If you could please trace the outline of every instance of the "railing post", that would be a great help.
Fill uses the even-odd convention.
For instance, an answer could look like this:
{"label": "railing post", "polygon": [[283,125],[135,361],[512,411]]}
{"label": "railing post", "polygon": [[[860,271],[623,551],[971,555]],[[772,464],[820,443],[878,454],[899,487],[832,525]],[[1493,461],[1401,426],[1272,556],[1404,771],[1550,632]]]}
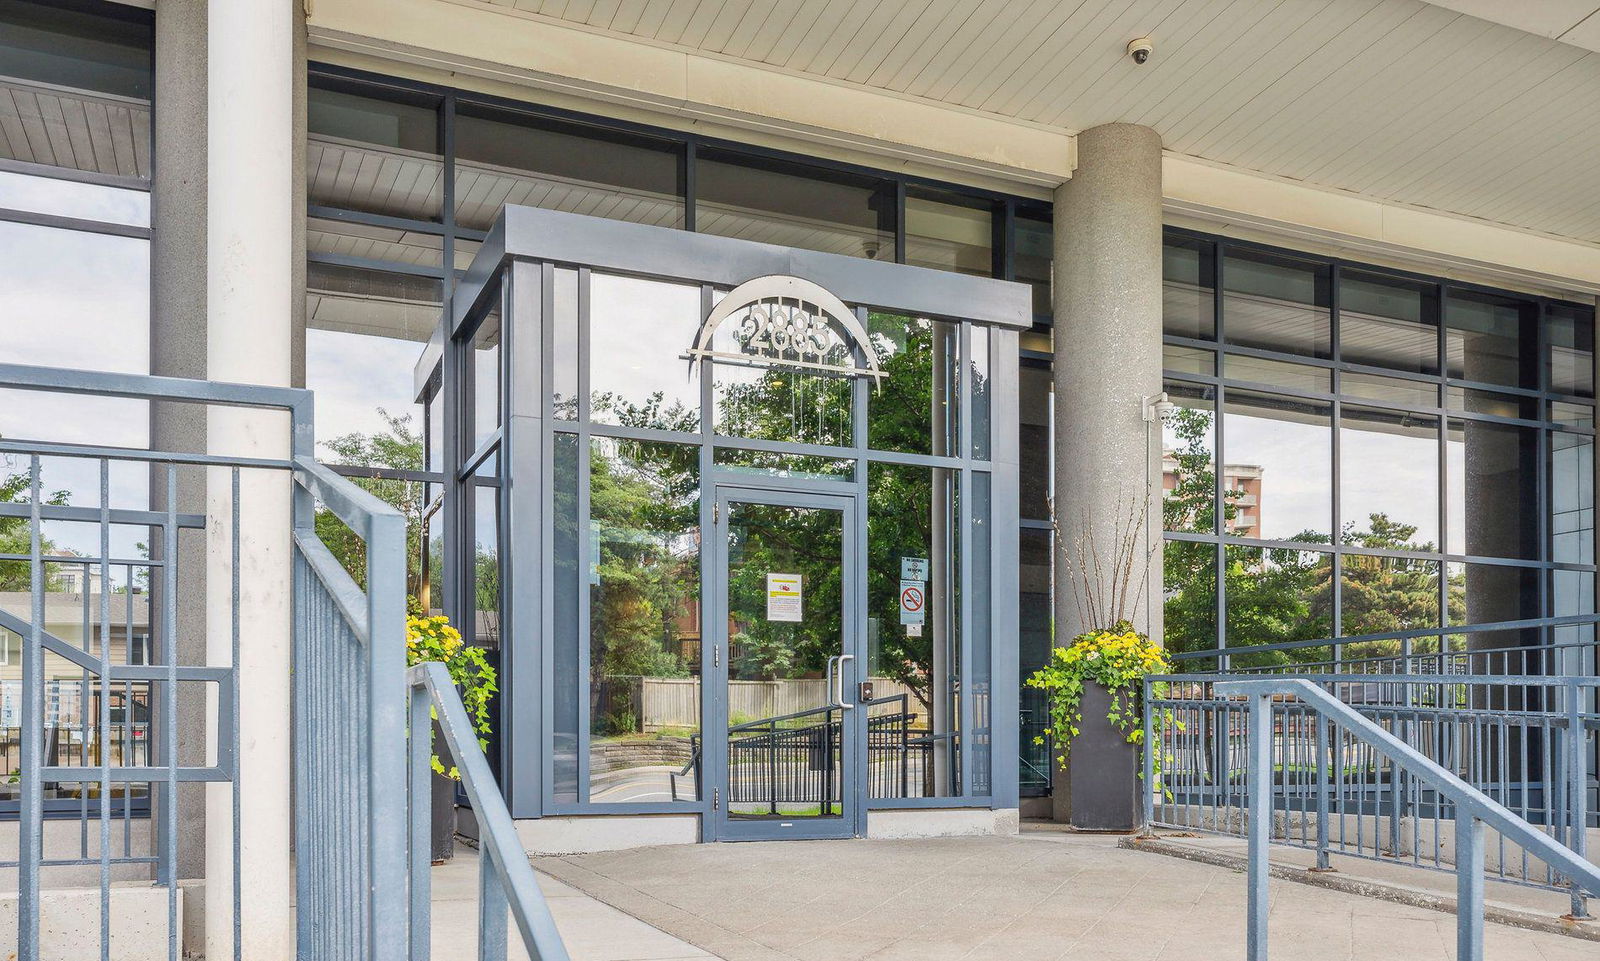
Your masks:
{"label": "railing post", "polygon": [[479,875],[479,911],[478,956],[481,961],[507,961],[507,923],[509,904],[494,865],[495,854],[490,846],[483,846],[480,852]]}
{"label": "railing post", "polygon": [[[1569,845],[1580,858],[1587,858],[1587,792],[1588,770],[1586,744],[1587,740],[1582,707],[1583,687],[1570,680],[1564,686],[1567,720],[1567,774],[1568,814],[1570,826]],[[1586,897],[1576,883],[1569,879],[1571,904],[1570,919],[1575,920],[1590,920]]]}
{"label": "railing post", "polygon": [[1268,858],[1272,815],[1271,808],[1272,750],[1271,709],[1270,694],[1254,694],[1250,704],[1248,785],[1249,805],[1248,848],[1248,900],[1247,961],[1268,961],[1268,916],[1269,908],[1268,885],[1270,873]]}
{"label": "railing post", "polygon": [[1484,865],[1485,853],[1484,828],[1469,806],[1458,802],[1456,818],[1456,864],[1458,888],[1456,912],[1458,936],[1457,961],[1484,961]]}
{"label": "railing post", "polygon": [[1317,790],[1316,865],[1312,870],[1322,872],[1332,871],[1329,856],[1329,820],[1330,813],[1329,792],[1330,772],[1329,755],[1333,741],[1332,732],[1332,721],[1319,713],[1315,713],[1317,751],[1316,770]]}
{"label": "railing post", "polygon": [[432,727],[429,695],[425,687],[417,684],[409,689],[409,866],[410,888],[409,933],[410,944],[409,957],[414,961],[427,961],[431,956],[431,840],[432,793],[431,788]]}
{"label": "railing post", "polygon": [[1155,799],[1154,794],[1157,788],[1155,781],[1156,753],[1159,747],[1155,742],[1154,708],[1152,704],[1152,686],[1147,677],[1143,682],[1141,703],[1144,709],[1143,756],[1143,835],[1153,835]]}

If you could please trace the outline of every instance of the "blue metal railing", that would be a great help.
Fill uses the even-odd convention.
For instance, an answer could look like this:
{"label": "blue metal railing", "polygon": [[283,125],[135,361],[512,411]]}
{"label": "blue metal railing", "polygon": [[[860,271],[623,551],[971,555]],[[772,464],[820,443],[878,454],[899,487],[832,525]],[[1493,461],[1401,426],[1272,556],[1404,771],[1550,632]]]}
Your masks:
{"label": "blue metal railing", "polygon": [[412,961],[426,961],[430,956],[429,871],[433,717],[435,713],[450,756],[454,759],[480,829],[478,957],[482,961],[504,961],[507,955],[507,913],[515,920],[524,947],[531,961],[570,961],[511,818],[461,700],[443,663],[426,663],[409,669],[409,767],[411,887],[410,936]]}
{"label": "blue metal railing", "polygon": [[[1600,827],[1595,797],[1600,743],[1600,715],[1594,711],[1600,680],[1593,677],[1393,674],[1296,674],[1519,816],[1581,854],[1586,852],[1587,830]],[[1449,831],[1450,807],[1435,792],[1408,781],[1391,758],[1359,738],[1333,728],[1308,708],[1285,702],[1276,713],[1279,758],[1272,785],[1280,843],[1316,851],[1318,868],[1327,868],[1330,853],[1448,871],[1456,868],[1442,839]],[[1158,827],[1242,835],[1246,821],[1247,723],[1243,706],[1219,687],[1242,677],[1276,680],[1269,675],[1196,674],[1150,677],[1145,687],[1146,783],[1160,785],[1146,800],[1145,822]],[[1501,843],[1490,878],[1570,893],[1574,918],[1588,917],[1584,897],[1547,865]]]}
{"label": "blue metal railing", "polygon": [[[1281,763],[1287,756],[1282,729],[1273,722],[1275,700],[1312,715],[1336,731],[1368,746],[1388,760],[1394,782],[1408,781],[1432,791],[1440,808],[1450,813],[1453,823],[1457,885],[1457,958],[1461,961],[1482,961],[1484,954],[1484,886],[1486,859],[1485,826],[1563,876],[1572,888],[1600,896],[1600,870],[1583,856],[1414,748],[1410,744],[1309,679],[1282,677],[1219,679],[1214,687],[1220,696],[1248,698],[1247,765],[1249,868],[1247,959],[1265,961],[1268,957],[1268,853],[1273,827],[1275,771],[1285,769]],[[1567,738],[1568,764],[1581,765],[1581,738]]]}

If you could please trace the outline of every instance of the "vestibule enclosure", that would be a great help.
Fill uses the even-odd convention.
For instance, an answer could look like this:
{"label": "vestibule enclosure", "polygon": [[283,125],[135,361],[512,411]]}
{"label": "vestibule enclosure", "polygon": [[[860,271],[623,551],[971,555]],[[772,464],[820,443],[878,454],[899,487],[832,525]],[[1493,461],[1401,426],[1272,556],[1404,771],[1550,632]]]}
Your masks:
{"label": "vestibule enclosure", "polygon": [[496,650],[502,670],[494,755],[514,816],[699,813],[702,838],[863,836],[869,808],[1016,808],[1017,332],[1032,323],[1031,292],[1021,284],[530,208],[508,207],[496,223],[418,370],[429,404],[432,455],[451,477],[434,549],[446,610],[473,642]]}

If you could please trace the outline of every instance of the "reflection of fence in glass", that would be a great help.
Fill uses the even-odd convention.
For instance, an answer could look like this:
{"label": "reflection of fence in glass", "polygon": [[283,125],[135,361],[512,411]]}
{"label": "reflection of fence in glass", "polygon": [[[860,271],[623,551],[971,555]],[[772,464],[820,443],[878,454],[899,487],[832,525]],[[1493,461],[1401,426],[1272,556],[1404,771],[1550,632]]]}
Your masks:
{"label": "reflection of fence in glass", "polygon": [[[149,684],[122,681],[109,692],[111,728],[102,740],[95,721],[99,717],[101,689],[97,680],[58,679],[45,682],[44,756],[47,766],[84,767],[105,763],[128,767],[150,765]],[[20,795],[20,772],[22,683],[19,679],[0,682],[0,800],[17,800]],[[45,798],[99,797],[99,783],[47,782]],[[111,797],[143,797],[148,794],[145,784],[113,784]]]}

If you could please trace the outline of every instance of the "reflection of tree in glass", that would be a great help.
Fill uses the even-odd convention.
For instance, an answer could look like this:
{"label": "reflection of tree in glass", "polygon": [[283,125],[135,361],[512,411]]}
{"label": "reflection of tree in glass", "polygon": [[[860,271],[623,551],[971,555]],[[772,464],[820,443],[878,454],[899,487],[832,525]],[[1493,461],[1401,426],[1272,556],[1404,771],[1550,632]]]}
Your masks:
{"label": "reflection of tree in glass", "polygon": [[[1333,575],[1331,555],[1322,551],[1228,545],[1224,552],[1223,580],[1226,593],[1229,646],[1240,647],[1333,637]],[[1342,564],[1341,633],[1345,637],[1439,627],[1438,560],[1346,555]],[[1174,651],[1213,650],[1217,603],[1212,545],[1168,539],[1164,545],[1166,593],[1165,615],[1167,648]],[[1178,440],[1170,455],[1175,463],[1173,487],[1167,491],[1163,509],[1167,531],[1215,531],[1215,464],[1209,445],[1214,413],[1203,409],[1179,408],[1168,415],[1167,426]],[[1416,539],[1417,527],[1374,512],[1363,529],[1351,521],[1341,527],[1342,544],[1377,550],[1432,553],[1437,545]],[[1234,656],[1234,666],[1270,666],[1326,660],[1332,653],[1324,646]],[[1385,656],[1401,653],[1399,641],[1369,641],[1346,646],[1345,658]],[[1453,575],[1448,589],[1452,621],[1465,613],[1461,575]],[[1224,528],[1236,516],[1237,491],[1225,490],[1222,507]],[[1313,545],[1329,543],[1327,536],[1304,530],[1289,540]],[[1425,651],[1430,640],[1414,645]]]}
{"label": "reflection of tree in glass", "polygon": [[[323,446],[333,455],[332,464],[390,470],[421,471],[424,466],[423,438],[413,427],[411,415],[392,416],[382,407],[376,410],[385,423],[385,429],[370,434],[352,432],[324,442]],[[414,599],[420,592],[422,519],[425,503],[424,485],[418,481],[396,478],[360,478],[351,480],[397,510],[406,518],[407,593]],[[361,587],[365,588],[366,566],[366,547],[361,538],[329,510],[318,507],[315,518],[316,534]]]}
{"label": "reflection of tree in glass", "polygon": [[[0,516],[0,554],[29,556],[32,551],[32,539],[30,522],[27,517]],[[0,591],[30,591],[32,585],[31,562],[26,560],[0,560]],[[31,503],[31,480],[29,471],[20,471],[0,478],[0,503]],[[58,565],[46,564],[44,590],[57,591],[63,589]],[[67,505],[69,494],[65,489],[46,493],[41,485],[41,494],[45,499],[42,503],[57,506]],[[48,538],[41,536],[41,555],[58,555],[63,552]]]}
{"label": "reflection of tree in glass", "polygon": [[[740,503],[731,510],[727,529],[729,558],[728,577],[729,620],[735,634],[730,652],[735,679],[770,679],[775,677],[821,675],[830,656],[840,653],[842,617],[841,587],[842,527],[838,511]],[[802,621],[796,622],[767,620],[767,576],[771,573],[799,573],[802,579]]]}

